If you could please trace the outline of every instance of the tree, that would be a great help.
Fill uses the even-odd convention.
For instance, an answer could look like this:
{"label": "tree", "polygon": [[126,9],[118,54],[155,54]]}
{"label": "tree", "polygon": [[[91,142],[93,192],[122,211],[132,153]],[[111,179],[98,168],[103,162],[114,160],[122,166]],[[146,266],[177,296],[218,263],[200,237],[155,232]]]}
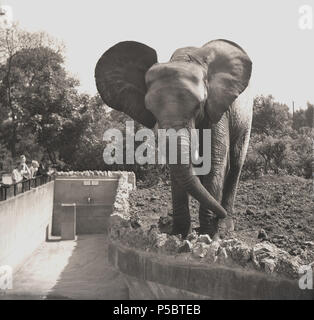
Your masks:
{"label": "tree", "polygon": [[65,163],[67,167],[76,170],[86,170],[90,169],[97,170],[104,170],[104,163],[102,159],[104,144],[102,140],[105,128],[109,127],[110,120],[106,111],[106,107],[99,96],[91,97],[88,95],[80,95],[76,104],[80,112],[76,113],[75,117],[65,123],[63,130],[59,137],[58,143],[60,159]]}
{"label": "tree", "polygon": [[289,159],[289,156],[291,149],[292,138],[288,137],[278,139],[271,136],[267,136],[261,141],[255,144],[254,148],[257,153],[263,160],[264,173],[267,174],[270,168],[274,173],[278,174],[280,169],[284,169],[284,164],[287,159]]}
{"label": "tree", "polygon": [[[45,148],[52,162],[56,162],[56,152],[60,139],[60,135],[64,126],[80,117],[80,108],[83,108],[78,102],[79,99],[76,87],[78,83],[75,79],[68,77],[62,65],[64,60],[61,55],[46,47],[40,47],[29,49],[22,49],[16,53],[10,67],[10,81],[5,81],[4,85],[0,87],[3,105],[7,107],[7,122],[8,128],[7,133],[12,136],[7,138],[8,146],[14,158],[16,151],[16,147],[19,141],[19,135],[24,137],[23,133],[28,130],[36,136],[36,142],[44,148]],[[10,88],[10,95],[6,95],[8,87]]]}
{"label": "tree", "polygon": [[295,112],[293,118],[293,127],[295,130],[299,130],[300,128],[305,127],[307,123],[306,119],[305,110],[301,109]]}
{"label": "tree", "polygon": [[285,134],[291,127],[291,121],[292,121],[288,106],[274,101],[274,99],[270,94],[266,97],[262,96],[257,96],[254,100],[253,109],[253,113],[252,132],[259,134],[272,135]]}
{"label": "tree", "polygon": [[301,109],[296,111],[293,118],[293,128],[297,130],[298,130],[303,127],[307,127],[312,128],[314,127],[314,105],[308,102],[307,105],[307,109]]}
{"label": "tree", "polygon": [[293,168],[295,174],[301,175],[307,178],[311,178],[313,173],[314,163],[313,153],[314,151],[313,136],[310,128],[301,128],[298,137],[294,139],[291,145],[291,151],[289,155],[291,159],[290,163]]}
{"label": "tree", "polygon": [[308,101],[307,105],[307,109],[305,111],[306,126],[312,128],[314,127],[314,104],[310,104]]}
{"label": "tree", "polygon": [[[78,94],[77,87],[79,82],[68,74],[64,68],[63,47],[60,43],[44,33],[31,33],[21,30],[16,26],[10,30],[0,31],[0,144],[3,150],[1,154],[6,154],[5,148],[10,150],[13,158],[20,152],[32,157],[35,153],[40,159],[43,154],[48,155],[51,161],[61,167],[85,169],[103,167],[102,153],[104,146],[102,139],[105,128],[109,126],[109,122],[113,121],[106,112],[106,108],[98,95],[92,97],[86,94]],[[4,156],[1,156],[0,162],[8,163]],[[116,121],[114,125],[119,125]]]}
{"label": "tree", "polygon": [[[60,57],[64,46],[43,32],[37,33],[31,33],[20,29],[15,25],[9,29],[0,29],[0,101],[1,117],[2,121],[6,121],[7,130],[5,139],[7,147],[11,152],[13,158],[16,158],[16,147],[19,141],[19,127],[24,124],[22,120],[26,111],[19,102],[24,98],[23,89],[31,85],[31,80],[34,75],[34,72],[30,74],[23,72],[23,67],[27,66],[23,60],[23,56],[28,55],[28,62],[35,61],[35,59],[30,59],[29,55],[32,50],[40,48],[48,48]],[[41,70],[37,68],[36,72]],[[28,70],[31,71],[31,66]]]}

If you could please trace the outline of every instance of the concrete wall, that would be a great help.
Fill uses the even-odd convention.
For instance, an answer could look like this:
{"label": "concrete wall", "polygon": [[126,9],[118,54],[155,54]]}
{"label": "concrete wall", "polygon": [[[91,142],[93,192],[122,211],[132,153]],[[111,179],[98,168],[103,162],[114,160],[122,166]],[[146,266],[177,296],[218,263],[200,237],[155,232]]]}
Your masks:
{"label": "concrete wall", "polygon": [[148,253],[123,246],[120,243],[111,241],[108,248],[108,255],[109,261],[115,268],[123,273],[126,279],[131,299],[240,299],[258,299],[265,300],[278,299],[283,300],[288,299],[301,299],[314,300],[314,290],[303,290],[299,289],[297,280],[290,280],[276,277],[259,272],[226,267],[221,265],[207,265],[189,262],[176,261],[174,257],[168,257],[163,255]]}
{"label": "concrete wall", "polygon": [[[108,227],[108,220],[112,210],[113,203],[115,199],[117,186],[118,186],[118,177],[65,177],[61,176],[56,178],[55,185],[54,204],[52,230],[52,235],[59,236],[61,228],[61,221],[62,203],[67,204],[72,203],[76,203],[76,234],[88,234],[107,233]],[[89,197],[91,201],[87,201]]]}
{"label": "concrete wall", "polygon": [[0,202],[0,265],[9,265],[16,270],[23,262],[27,258],[37,249],[40,244],[46,240],[47,231],[51,225],[51,221],[53,208],[53,203],[54,181],[46,184],[4,201]]}

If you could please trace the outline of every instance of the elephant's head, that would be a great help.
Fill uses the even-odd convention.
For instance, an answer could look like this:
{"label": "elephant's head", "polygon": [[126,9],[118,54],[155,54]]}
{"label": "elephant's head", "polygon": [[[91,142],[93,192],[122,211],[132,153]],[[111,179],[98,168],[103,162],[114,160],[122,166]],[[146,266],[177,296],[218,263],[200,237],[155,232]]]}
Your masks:
{"label": "elephant's head", "polygon": [[[189,47],[176,50],[168,63],[157,63],[157,56],[155,50],[143,44],[131,41],[121,42],[106,51],[97,63],[95,73],[97,89],[105,103],[111,107],[127,114],[137,121],[149,128],[155,127],[156,121],[159,128],[173,128],[177,130],[181,128],[193,128],[196,119],[201,119],[205,117],[212,123],[217,123],[233,102],[247,86],[251,75],[251,61],[243,49],[236,44],[226,40],[214,40],[199,48]],[[214,212],[220,217],[226,217],[226,211],[209,193],[202,185],[197,177],[193,175],[192,165],[183,164],[171,165],[172,177],[203,205]],[[181,154],[181,143],[178,143],[178,154]],[[187,130],[186,141],[190,141]]]}

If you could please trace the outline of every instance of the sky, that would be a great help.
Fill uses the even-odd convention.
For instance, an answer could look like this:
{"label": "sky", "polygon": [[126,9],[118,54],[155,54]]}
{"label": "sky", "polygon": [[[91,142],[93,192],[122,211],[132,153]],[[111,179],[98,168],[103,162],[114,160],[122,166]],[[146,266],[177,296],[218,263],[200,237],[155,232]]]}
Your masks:
{"label": "sky", "polygon": [[294,100],[296,109],[305,108],[307,101],[314,103],[314,29],[300,29],[300,21],[305,13],[298,12],[303,5],[307,5],[314,10],[314,0],[187,0],[50,0],[0,0],[2,4],[12,7],[13,19],[19,22],[20,26],[30,31],[44,31],[63,41],[66,46],[66,67],[81,83],[80,91],[92,94],[96,93],[94,70],[97,61],[104,52],[119,41],[134,40],[147,44],[157,51],[159,62],[166,62],[177,48],[188,46],[200,46],[213,39],[222,38],[231,40],[243,47],[253,62],[252,89],[254,94],[272,94],[278,102],[286,103],[290,108]]}

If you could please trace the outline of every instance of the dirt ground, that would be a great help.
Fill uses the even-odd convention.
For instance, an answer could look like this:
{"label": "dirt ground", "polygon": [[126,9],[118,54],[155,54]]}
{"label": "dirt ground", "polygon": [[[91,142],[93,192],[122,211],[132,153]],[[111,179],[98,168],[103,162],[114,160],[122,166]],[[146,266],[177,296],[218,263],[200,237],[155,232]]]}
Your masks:
{"label": "dirt ground", "polygon": [[[255,180],[249,180],[240,182],[235,204],[234,221],[235,219],[235,230],[232,236],[252,244],[262,241],[257,237],[262,231],[264,238],[277,246],[285,250],[294,256],[298,256],[306,263],[310,263],[314,261],[314,214],[313,181],[297,177],[287,176],[265,176]],[[139,182],[137,190],[132,192],[130,198],[131,216],[138,218],[142,221],[157,225],[160,218],[172,215],[171,189],[170,182],[165,181],[148,188]],[[198,227],[198,202],[193,199],[190,202],[190,210],[193,228]]]}

